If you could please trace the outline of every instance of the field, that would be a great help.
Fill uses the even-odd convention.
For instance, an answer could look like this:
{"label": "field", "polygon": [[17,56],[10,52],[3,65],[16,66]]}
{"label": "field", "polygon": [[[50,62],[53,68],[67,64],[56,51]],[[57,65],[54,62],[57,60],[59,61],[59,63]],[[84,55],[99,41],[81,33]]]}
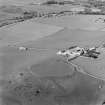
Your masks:
{"label": "field", "polygon": [[[1,89],[0,92],[1,101],[0,105],[101,105],[105,100],[105,59],[105,51],[101,52],[101,54],[98,59],[94,59],[90,58],[80,57],[72,61],[68,64],[64,58],[56,55],[57,51],[61,49],[67,48],[74,45],[77,45],[81,47],[89,47],[98,46],[105,43],[105,23],[101,21],[96,21],[97,19],[102,18],[104,19],[104,15],[71,15],[67,16],[63,15],[62,16],[33,18],[29,20],[8,25],[0,28],[0,85]],[[27,50],[21,50],[17,49],[21,46],[23,46],[30,49]],[[83,70],[88,74],[83,74],[78,70]],[[51,8],[56,10],[57,6],[52,6]],[[27,10],[34,7],[27,6]],[[47,10],[47,7],[44,7],[43,11]],[[73,64],[77,65],[78,68],[76,68]],[[2,15],[0,18],[3,19]],[[67,8],[65,6],[63,9]],[[38,5],[38,7],[42,11]],[[13,16],[14,14],[10,15]],[[61,9],[61,8],[56,11]],[[53,10],[48,10],[51,11]]]}

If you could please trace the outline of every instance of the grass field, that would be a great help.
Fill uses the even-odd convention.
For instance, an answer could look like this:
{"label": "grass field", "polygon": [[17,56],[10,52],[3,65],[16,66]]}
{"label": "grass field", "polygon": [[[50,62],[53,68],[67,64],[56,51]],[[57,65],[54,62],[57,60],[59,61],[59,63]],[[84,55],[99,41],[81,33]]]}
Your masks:
{"label": "grass field", "polygon": [[[33,19],[18,23],[9,25],[5,27],[0,28],[0,80],[1,78],[0,85],[2,87],[7,85],[6,89],[2,89],[1,93],[2,101],[5,102],[1,105],[102,105],[102,103],[105,99],[105,81],[103,81],[105,78],[105,69],[104,71],[105,65],[105,55],[104,51],[96,60],[89,58],[79,57],[71,62],[77,65],[86,72],[96,77],[95,79],[91,76],[78,72],[76,68],[71,64],[67,64],[64,58],[56,56],[56,52],[60,49],[66,48],[73,45],[77,45],[81,47],[94,46],[99,45],[105,42],[105,33],[104,31],[105,23],[99,22],[95,22],[95,20],[101,17],[104,18],[102,15],[98,16],[94,15],[74,15],[72,16],[65,16],[46,18],[39,18]],[[34,94],[33,94],[38,87],[40,87],[42,96],[39,94],[40,98],[36,98]],[[24,86],[23,82],[20,80],[24,80],[24,75],[29,78],[25,80],[29,82],[29,86],[25,85],[27,87],[19,87],[17,86]],[[20,51],[17,46],[24,46],[32,49],[25,51]],[[27,70],[33,74],[33,75],[26,74]],[[15,93],[11,93],[14,92],[14,87],[18,87],[17,88]],[[19,72],[24,72],[21,76],[20,76]],[[11,80],[11,76],[13,76],[13,80]],[[34,77],[37,75],[38,78]],[[33,77],[34,73],[36,75]],[[31,87],[31,89],[26,89]],[[20,81],[19,83],[18,78]],[[25,95],[22,94],[27,94]]]}
{"label": "grass field", "polygon": [[101,22],[94,22],[99,18],[103,18],[105,17],[101,15],[97,16],[99,15],[80,15],[74,16],[76,15],[72,16],[64,16],[53,18],[48,18],[38,19],[34,19],[38,22],[48,24],[59,26],[63,27],[67,27],[71,29],[78,29],[91,30],[89,31],[93,30],[93,31],[97,30],[101,31],[105,26],[105,24]]}
{"label": "grass field", "polygon": [[[61,27],[54,26],[45,24],[37,23],[38,22],[34,23],[30,21],[26,21],[28,22],[19,23],[15,25],[15,24],[9,27],[5,27],[0,30],[1,36],[0,36],[3,43],[13,44],[17,43],[21,43],[33,40],[36,40],[42,37],[44,37],[52,34],[62,29]],[[2,43],[1,44],[2,46]]]}

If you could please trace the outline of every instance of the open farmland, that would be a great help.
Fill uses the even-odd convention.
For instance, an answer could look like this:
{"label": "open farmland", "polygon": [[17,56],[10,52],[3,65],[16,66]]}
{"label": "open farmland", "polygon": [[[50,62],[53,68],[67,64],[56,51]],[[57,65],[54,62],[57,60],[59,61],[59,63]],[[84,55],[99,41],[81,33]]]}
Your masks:
{"label": "open farmland", "polygon": [[19,23],[15,25],[15,24],[9,27],[5,27],[0,30],[1,36],[0,35],[1,39],[2,42],[1,44],[2,46],[2,43],[12,44],[19,43],[28,42],[26,41],[36,40],[42,37],[44,37],[52,34],[62,29],[61,27],[54,26],[45,24],[37,23],[38,22],[34,23],[30,21],[26,21],[28,22]]}
{"label": "open farmland", "polygon": [[[15,76],[17,73],[27,69],[31,70],[32,72],[42,76],[58,76],[69,75],[69,73],[73,71],[70,71],[73,70],[72,66],[63,63],[62,58],[57,57],[56,54],[57,50],[60,48],[64,48],[71,45],[77,44],[81,46],[93,45],[100,44],[104,41],[104,32],[100,32],[96,31],[97,32],[91,31],[77,30],[63,29],[59,32],[58,32],[53,35],[42,38],[35,41],[33,41],[17,44],[17,46],[21,46],[19,45],[30,47],[35,48],[35,49],[25,52],[24,51],[22,52],[17,50],[16,47],[3,47],[2,50],[1,62],[2,70],[2,76],[3,74],[5,78],[7,78],[9,74],[10,76],[12,71]],[[102,74],[102,70],[101,73],[98,69],[83,69],[85,70],[91,74],[98,77],[101,77],[101,79],[104,79],[104,75],[99,75]],[[81,63],[84,62],[83,68],[87,67],[87,63],[86,62],[83,61]],[[100,101],[104,96],[104,94],[102,94],[102,97],[98,102],[102,103]],[[81,103],[82,101],[84,104],[85,100],[84,99],[81,101],[77,100]],[[58,99],[66,100],[64,97],[64,99],[58,97]],[[88,59],[88,63],[90,63],[91,59]],[[79,35],[78,36],[76,39],[75,35]],[[74,96],[74,100],[76,98],[75,94]],[[67,86],[69,85],[69,81],[67,81],[68,85]],[[66,104],[70,102],[68,100]],[[82,38],[80,38],[78,37],[82,36]],[[80,60],[78,64],[80,65]],[[69,100],[69,95],[67,99]],[[91,66],[89,64],[89,66],[88,68]],[[62,68],[66,68],[65,70]],[[77,81],[78,83],[78,79],[79,79],[78,77]],[[96,34],[93,36],[91,35]],[[65,82],[63,83],[66,83],[66,79]],[[85,66],[85,62],[86,64],[86,66]],[[82,67],[82,66],[83,65],[79,66]],[[72,100],[71,103],[73,102]],[[97,74],[98,72],[98,76]],[[87,78],[86,80],[88,80]],[[60,101],[56,101],[58,102]],[[62,101],[64,102],[66,101]],[[92,102],[91,100],[90,102]],[[96,100],[95,102],[97,102]],[[71,67],[71,70],[70,69]]]}
{"label": "open farmland", "polygon": [[[68,63],[67,63],[65,58],[56,54],[60,49],[64,49],[76,45],[82,47],[88,47],[99,46],[105,42],[105,23],[102,21],[95,21],[100,18],[104,19],[104,15],[80,15],[74,14],[72,15],[66,15],[68,16],[63,15],[48,17],[39,17],[25,21],[16,23],[9,25],[0,28],[0,105],[104,105],[105,99],[105,51],[100,49],[101,53],[97,59],[93,59],[88,57],[79,57],[75,59]],[[48,6],[44,5],[41,9],[39,5],[35,7],[28,5],[23,8],[29,10],[35,8],[39,11],[43,11],[43,12],[47,11]],[[59,8],[55,5],[50,7],[49,11],[58,10],[60,11],[69,8],[69,5],[60,6]],[[13,2],[19,5],[19,3],[22,4],[21,2],[17,3],[18,0]],[[18,49],[22,46],[28,49]],[[83,73],[79,70],[83,70],[86,74]],[[29,4],[29,1],[25,2]]]}
{"label": "open farmland", "polygon": [[[18,62],[16,64],[17,66],[22,64],[23,66],[23,64],[27,65],[33,62],[34,64],[35,62],[37,63],[41,58],[43,61],[43,57],[44,59],[53,55],[56,55],[56,51],[57,53],[58,49],[62,49],[66,47],[68,47],[74,45],[78,45],[84,47],[82,46],[86,47],[84,46],[90,46],[99,45],[103,43],[105,39],[104,34],[104,32],[100,31],[90,31],[78,30],[62,29],[62,30],[58,32],[53,35],[42,38],[38,40],[34,41],[33,40],[28,42],[17,44],[17,46],[23,46],[31,48],[33,48],[32,52],[31,50],[26,52],[23,51],[23,52],[16,50],[18,49],[14,46],[12,46],[9,48],[6,47],[6,50],[5,47],[4,47],[2,51],[4,58],[8,57],[6,58],[8,59],[4,59],[4,62],[7,62],[7,68],[6,66],[2,66],[9,69],[7,70],[8,72],[10,67],[10,70],[12,70],[11,67],[16,67],[14,63],[14,62]],[[13,64],[13,66],[9,66],[8,63],[9,65],[8,60],[10,63],[10,57],[11,59],[11,64]],[[98,72],[102,72],[100,71],[97,68],[97,72]],[[90,64],[91,59],[88,60],[90,60],[89,62]],[[20,60],[16,60],[18,59],[20,58]],[[96,72],[92,72],[95,74]],[[23,63],[20,62],[22,61]],[[101,61],[100,63],[102,64]],[[92,69],[91,71],[93,71]],[[12,57],[13,56],[15,57]],[[104,61],[104,58],[103,59]],[[2,61],[3,63],[3,60]],[[93,60],[92,61],[93,63]]]}
{"label": "open farmland", "polygon": [[[104,18],[104,16],[102,15],[96,16],[98,15],[75,15],[77,16],[73,15],[75,16],[64,16],[52,18],[47,18],[39,19],[35,19],[35,21],[36,21],[42,23],[54,25],[62,27],[67,27],[71,29],[77,29],[92,30],[99,30],[100,31],[105,28],[105,23],[104,23],[101,21],[95,21],[99,19],[97,18]],[[34,20],[31,21],[35,22],[34,21]]]}

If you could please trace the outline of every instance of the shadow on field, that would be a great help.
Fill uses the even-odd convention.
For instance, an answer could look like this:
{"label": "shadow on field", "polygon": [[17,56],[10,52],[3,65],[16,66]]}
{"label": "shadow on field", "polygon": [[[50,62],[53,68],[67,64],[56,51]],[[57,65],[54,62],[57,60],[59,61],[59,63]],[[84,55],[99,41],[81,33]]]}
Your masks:
{"label": "shadow on field", "polygon": [[102,103],[100,100],[104,99],[105,95],[104,94],[105,92],[104,81],[96,79],[87,75],[85,75],[77,71],[72,66],[65,63],[60,59],[56,58],[51,58],[49,59],[48,59],[39,63],[40,64],[31,65],[29,71],[28,69],[15,73],[15,76],[12,76],[12,78],[6,80],[2,80],[0,83],[2,86],[1,96],[2,100],[2,105],[102,105],[98,103]]}

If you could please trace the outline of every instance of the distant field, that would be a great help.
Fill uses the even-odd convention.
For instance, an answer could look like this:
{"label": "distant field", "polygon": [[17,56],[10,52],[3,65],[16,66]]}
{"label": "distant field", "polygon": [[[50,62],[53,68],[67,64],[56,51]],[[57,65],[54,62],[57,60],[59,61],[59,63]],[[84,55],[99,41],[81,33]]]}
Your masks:
{"label": "distant field", "polygon": [[0,34],[1,40],[2,42],[10,44],[21,43],[29,41],[34,40],[34,41],[42,37],[44,37],[52,34],[62,29],[63,28],[51,25],[43,24],[35,22],[27,21],[28,22],[19,23],[15,25],[15,24],[9,27],[5,27],[1,29],[0,30],[1,36]]}
{"label": "distant field", "polygon": [[17,16],[17,17],[21,15],[16,13],[14,14],[2,12],[0,10],[0,23],[5,20],[13,18]]}
{"label": "distant field", "polygon": [[99,30],[100,31],[105,27],[105,23],[100,22],[96,22],[97,19],[100,18],[104,18],[104,15],[98,15],[100,16],[96,15],[75,15],[73,16],[64,16],[52,18],[47,18],[35,19],[35,21],[42,23],[54,25],[63,27],[67,27],[71,29],[79,29],[90,30],[94,30],[92,31],[96,30]]}

